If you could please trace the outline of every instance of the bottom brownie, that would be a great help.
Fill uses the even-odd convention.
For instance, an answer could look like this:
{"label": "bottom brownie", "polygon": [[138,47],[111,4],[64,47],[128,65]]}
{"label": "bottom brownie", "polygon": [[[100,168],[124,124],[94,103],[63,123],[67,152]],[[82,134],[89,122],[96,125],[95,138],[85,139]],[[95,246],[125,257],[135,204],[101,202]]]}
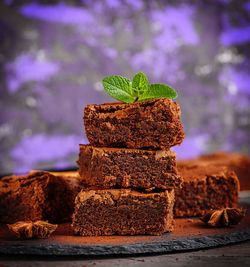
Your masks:
{"label": "bottom brownie", "polygon": [[73,214],[73,226],[75,234],[86,236],[125,235],[138,235],[142,234],[159,235],[173,230],[173,215],[174,193],[173,189],[157,193],[143,193],[127,189],[111,189],[107,190],[83,190],[77,195],[75,203],[75,210]]}
{"label": "bottom brownie", "polygon": [[178,163],[178,170],[184,181],[181,189],[175,189],[175,198],[174,215],[177,217],[187,217],[203,215],[207,210],[215,209],[219,209],[227,207],[236,207],[238,203],[239,182],[235,173],[228,170],[228,168],[224,166],[215,166],[207,164],[203,162],[191,160],[193,161],[184,161]]}

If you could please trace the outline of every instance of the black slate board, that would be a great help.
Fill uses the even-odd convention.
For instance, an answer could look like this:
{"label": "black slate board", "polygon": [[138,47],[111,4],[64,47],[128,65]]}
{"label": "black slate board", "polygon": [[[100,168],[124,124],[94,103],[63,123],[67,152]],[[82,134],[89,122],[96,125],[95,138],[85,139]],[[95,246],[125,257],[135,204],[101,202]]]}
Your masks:
{"label": "black slate board", "polygon": [[31,240],[21,241],[12,236],[5,225],[0,226],[0,253],[5,254],[40,255],[87,255],[91,256],[104,255],[124,255],[150,253],[165,253],[201,249],[219,246],[250,240],[250,208],[249,204],[249,199],[246,198],[242,200],[241,206],[245,206],[248,210],[247,215],[239,225],[233,227],[216,229],[207,227],[196,218],[192,219],[177,219],[175,229],[173,233],[164,234],[163,236],[120,236],[98,237],[84,237],[74,236],[70,224],[61,224],[53,235],[49,239],[41,240]]}

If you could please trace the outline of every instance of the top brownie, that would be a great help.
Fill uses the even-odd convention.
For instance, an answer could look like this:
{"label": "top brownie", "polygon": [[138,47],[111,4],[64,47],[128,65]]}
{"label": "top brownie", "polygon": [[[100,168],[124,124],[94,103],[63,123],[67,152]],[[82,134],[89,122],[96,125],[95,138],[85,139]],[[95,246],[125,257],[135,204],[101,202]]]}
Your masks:
{"label": "top brownie", "polygon": [[175,102],[169,99],[165,99],[155,99],[142,102],[137,102],[128,104],[124,103],[110,103],[98,105],[88,105],[84,111],[84,123],[87,137],[91,145],[98,147],[115,147],[153,149],[167,149],[182,142],[184,137],[183,127],[181,121],[181,113],[180,106]]}

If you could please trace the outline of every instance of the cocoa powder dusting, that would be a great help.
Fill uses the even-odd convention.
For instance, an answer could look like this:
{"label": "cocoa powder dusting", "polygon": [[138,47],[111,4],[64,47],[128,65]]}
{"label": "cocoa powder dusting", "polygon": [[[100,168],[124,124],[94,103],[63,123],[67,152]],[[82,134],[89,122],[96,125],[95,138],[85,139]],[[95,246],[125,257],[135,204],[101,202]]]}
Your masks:
{"label": "cocoa powder dusting", "polygon": [[[187,218],[179,219],[175,219],[175,227],[174,231],[170,234],[166,234],[161,236],[117,236],[101,236],[87,237],[75,236],[72,228],[69,223],[59,224],[56,230],[53,235],[51,235],[49,239],[45,240],[32,240],[33,244],[40,244],[46,242],[46,244],[52,243],[60,246],[65,245],[85,245],[89,246],[104,245],[127,245],[135,243],[143,243],[141,244],[159,242],[168,240],[176,240],[179,238],[189,238],[195,236],[207,236],[221,234],[225,234],[237,231],[241,231],[249,227],[250,223],[250,216],[249,211],[241,222],[242,223],[234,227],[216,228],[208,227],[202,222],[197,218],[192,218],[192,222]],[[9,233],[8,228],[4,225],[0,225],[0,238],[3,242],[6,241],[10,241],[14,242],[13,238]]]}

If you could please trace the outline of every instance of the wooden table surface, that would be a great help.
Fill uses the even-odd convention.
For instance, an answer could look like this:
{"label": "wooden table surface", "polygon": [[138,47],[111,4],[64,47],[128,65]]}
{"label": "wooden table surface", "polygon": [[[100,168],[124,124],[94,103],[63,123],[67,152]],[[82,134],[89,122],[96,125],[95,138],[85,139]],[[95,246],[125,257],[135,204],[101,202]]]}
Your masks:
{"label": "wooden table surface", "polygon": [[0,256],[0,267],[6,266],[44,266],[48,267],[52,266],[69,267],[77,267],[98,266],[102,267],[125,266],[125,267],[136,266],[151,267],[162,266],[185,266],[196,267],[200,266],[204,267],[211,266],[215,267],[220,266],[232,267],[235,266],[239,267],[246,266],[250,266],[250,241],[246,241],[238,244],[216,248],[191,252],[178,253],[172,254],[125,257],[106,258],[100,257],[101,258],[71,257],[48,257],[40,256],[38,257],[34,256],[30,257],[26,256]]}

